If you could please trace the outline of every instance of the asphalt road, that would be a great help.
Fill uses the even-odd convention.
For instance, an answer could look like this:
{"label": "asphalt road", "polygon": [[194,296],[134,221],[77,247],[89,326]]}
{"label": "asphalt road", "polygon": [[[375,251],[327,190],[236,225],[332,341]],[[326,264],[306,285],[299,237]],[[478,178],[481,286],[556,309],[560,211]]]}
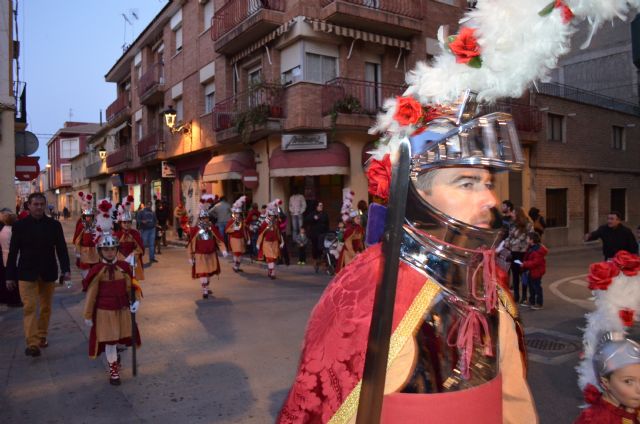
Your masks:
{"label": "asphalt road", "polygon": [[[233,274],[229,261],[223,261],[221,278],[212,280],[213,298],[201,299],[199,284],[191,279],[184,248],[167,247],[159,257],[159,262],[146,270],[147,279],[143,282],[144,298],[137,317],[144,344],[138,353],[138,377],[131,377],[130,351],[125,351],[121,387],[109,386],[105,359],[90,360],[87,355],[88,330],[82,323],[83,295],[80,290],[78,273],[74,274],[75,286],[71,289],[57,287],[49,337],[50,345],[39,358],[25,357],[20,309],[0,313],[0,421],[9,423],[177,423],[272,423],[294,377],[304,330],[309,313],[329,281],[327,276],[315,274],[310,266],[279,267],[277,280],[268,280],[263,266],[246,264],[244,274]],[[529,340],[529,379],[542,423],[570,423],[577,416],[581,402],[574,369],[578,359],[580,330],[589,307],[589,293],[581,276],[587,272],[588,264],[600,259],[598,249],[551,254],[548,263],[548,275],[544,278],[545,308],[540,311],[522,310],[522,317]]]}

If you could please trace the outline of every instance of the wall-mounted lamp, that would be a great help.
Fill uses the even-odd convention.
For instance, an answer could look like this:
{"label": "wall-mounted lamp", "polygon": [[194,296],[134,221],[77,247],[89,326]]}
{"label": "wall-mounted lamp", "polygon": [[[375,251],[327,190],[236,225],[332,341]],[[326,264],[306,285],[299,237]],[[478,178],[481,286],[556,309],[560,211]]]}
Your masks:
{"label": "wall-mounted lamp", "polygon": [[176,127],[176,119],[177,113],[175,109],[170,105],[169,105],[167,109],[162,112],[164,116],[166,125],[170,130],[173,135],[178,132],[182,132],[186,134],[190,133],[191,129],[191,123],[187,123],[180,125]]}
{"label": "wall-mounted lamp", "polygon": [[578,114],[574,113],[568,113],[567,116],[570,117],[574,117]]}
{"label": "wall-mounted lamp", "polygon": [[44,166],[47,168],[51,168],[52,165],[49,163],[48,163]]}
{"label": "wall-mounted lamp", "polygon": [[539,108],[540,113],[541,112],[544,112],[549,111],[549,107],[543,107]]}
{"label": "wall-mounted lamp", "polygon": [[103,147],[101,147],[98,151],[99,156],[101,160],[105,160],[107,156],[107,152],[105,148]]}

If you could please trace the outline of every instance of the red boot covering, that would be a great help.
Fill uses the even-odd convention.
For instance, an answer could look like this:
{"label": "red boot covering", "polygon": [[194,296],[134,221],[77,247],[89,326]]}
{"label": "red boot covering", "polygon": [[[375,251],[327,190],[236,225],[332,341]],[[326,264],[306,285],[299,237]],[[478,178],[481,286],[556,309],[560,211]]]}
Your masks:
{"label": "red boot covering", "polygon": [[117,361],[115,362],[109,363],[110,375],[110,384],[115,385],[119,385],[121,384],[118,367],[118,363]]}

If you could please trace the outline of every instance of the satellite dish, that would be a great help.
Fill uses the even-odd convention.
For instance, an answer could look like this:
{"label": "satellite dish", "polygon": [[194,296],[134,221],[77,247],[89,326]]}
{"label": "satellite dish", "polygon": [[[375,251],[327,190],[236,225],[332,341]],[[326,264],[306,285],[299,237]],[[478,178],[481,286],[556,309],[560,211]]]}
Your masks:
{"label": "satellite dish", "polygon": [[39,142],[36,135],[29,131],[16,131],[15,134],[15,156],[28,156],[36,152],[39,146]]}

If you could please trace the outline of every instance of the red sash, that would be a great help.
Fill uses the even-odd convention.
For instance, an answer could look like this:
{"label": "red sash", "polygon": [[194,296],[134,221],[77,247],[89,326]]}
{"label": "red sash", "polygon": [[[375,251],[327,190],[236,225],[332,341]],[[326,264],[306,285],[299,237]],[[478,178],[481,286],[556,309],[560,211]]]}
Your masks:
{"label": "red sash", "polygon": [[129,298],[126,287],[126,279],[119,279],[117,280],[104,280],[100,281],[96,301],[96,306],[98,309],[111,310],[118,310],[129,307]]}
{"label": "red sash", "polygon": [[209,240],[202,240],[196,239],[195,244],[195,253],[200,254],[211,254],[215,252],[216,250],[216,244],[214,239],[213,238]]}

